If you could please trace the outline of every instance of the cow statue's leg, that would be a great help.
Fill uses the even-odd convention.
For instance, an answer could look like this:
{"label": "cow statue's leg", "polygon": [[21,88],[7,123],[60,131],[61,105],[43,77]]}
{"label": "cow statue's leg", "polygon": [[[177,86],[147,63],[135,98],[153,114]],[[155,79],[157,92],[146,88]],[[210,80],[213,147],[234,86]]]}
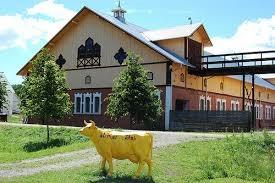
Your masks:
{"label": "cow statue's leg", "polygon": [[100,169],[103,170],[105,169],[106,159],[107,158],[102,157],[102,159],[100,165]]}
{"label": "cow statue's leg", "polygon": [[107,159],[108,165],[109,163],[109,167],[108,174],[106,175],[111,176],[112,176],[113,172],[113,168],[112,157],[108,157]]}
{"label": "cow statue's leg", "polygon": [[144,166],[145,162],[144,161],[140,161],[142,162],[139,162],[139,165],[137,170],[135,176],[138,177],[140,176]]}
{"label": "cow statue's leg", "polygon": [[146,162],[148,166],[148,176],[152,176],[152,162],[153,164],[152,160],[146,160]]}

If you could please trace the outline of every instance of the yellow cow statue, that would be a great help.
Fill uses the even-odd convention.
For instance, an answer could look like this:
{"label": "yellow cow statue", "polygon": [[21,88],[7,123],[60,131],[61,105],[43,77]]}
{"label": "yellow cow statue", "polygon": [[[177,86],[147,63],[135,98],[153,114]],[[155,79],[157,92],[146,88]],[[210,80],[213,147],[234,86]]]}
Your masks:
{"label": "yellow cow statue", "polygon": [[88,124],[85,120],[84,122],[86,126],[80,130],[80,133],[90,138],[90,139],[94,144],[98,153],[102,158],[100,166],[101,169],[104,170],[106,161],[107,161],[109,165],[108,176],[112,176],[113,171],[113,167],[112,158],[120,160],[129,159],[131,162],[139,164],[138,168],[136,172],[135,177],[139,177],[146,162],[148,166],[148,176],[152,176],[152,155],[153,137],[151,133],[147,132],[121,132],[108,130],[104,130],[96,127],[95,122],[91,121]]}

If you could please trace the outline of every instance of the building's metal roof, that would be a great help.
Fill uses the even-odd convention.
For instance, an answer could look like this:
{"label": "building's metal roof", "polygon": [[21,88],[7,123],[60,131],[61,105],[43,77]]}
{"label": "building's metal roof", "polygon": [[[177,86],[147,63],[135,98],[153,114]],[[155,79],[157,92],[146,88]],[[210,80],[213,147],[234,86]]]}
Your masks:
{"label": "building's metal roof", "polygon": [[[255,85],[256,85],[266,88],[270,89],[275,90],[275,86],[271,83],[265,80],[259,76],[257,75],[255,75]],[[236,75],[232,76],[227,76],[234,79],[235,79],[243,81],[242,80],[242,76],[240,75]],[[250,75],[246,75],[245,80],[246,82],[251,83],[252,83],[252,76]]]}
{"label": "building's metal roof", "polygon": [[126,21],[126,23],[127,25],[132,27],[134,29],[141,33],[149,30],[147,29],[146,29],[140,26],[134,24]]}
{"label": "building's metal roof", "polygon": [[136,25],[130,24],[126,22],[125,24],[114,17],[110,15],[93,10],[86,7],[87,9],[103,18],[117,27],[121,29],[137,39],[154,50],[171,60],[177,63],[192,67],[195,67],[189,63],[185,58],[181,58],[181,59],[174,56],[165,50],[144,37],[144,36],[141,31],[142,30],[141,27],[136,28],[138,27]]}
{"label": "building's metal roof", "polygon": [[188,37],[192,35],[202,24],[200,23],[195,23],[197,24],[192,24],[180,26],[169,28],[167,29],[151,30],[144,32],[143,31],[143,35],[147,37],[147,39],[151,41],[155,41],[171,39],[184,37]]}

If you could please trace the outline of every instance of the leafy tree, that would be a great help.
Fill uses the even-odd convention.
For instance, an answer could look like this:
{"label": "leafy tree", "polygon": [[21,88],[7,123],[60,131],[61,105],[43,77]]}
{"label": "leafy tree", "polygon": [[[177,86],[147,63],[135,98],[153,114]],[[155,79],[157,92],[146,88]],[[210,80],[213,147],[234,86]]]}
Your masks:
{"label": "leafy tree", "polygon": [[136,55],[133,53],[129,53],[126,61],[127,67],[123,70],[115,81],[112,90],[112,92],[107,99],[109,102],[106,113],[113,119],[117,120],[122,117],[129,116],[131,128],[134,123],[143,123],[146,128],[153,128],[159,120],[162,111],[161,102],[157,94],[158,91],[151,81],[147,79],[147,72],[139,62],[141,61],[141,57]]}
{"label": "leafy tree", "polygon": [[60,69],[58,65],[55,63],[55,59],[53,55],[51,55],[48,49],[43,49],[32,63],[32,68],[30,71],[30,75],[23,81],[21,90],[20,94],[21,102],[20,108],[23,114],[28,117],[38,118],[42,120],[42,124],[47,125],[47,142],[49,142],[49,121],[58,120],[71,113],[71,104],[69,94],[67,93],[68,89],[68,85],[67,85],[64,71]]}
{"label": "leafy tree", "polygon": [[15,84],[13,85],[12,86],[12,87],[15,92],[17,96],[20,96],[21,91],[22,87],[22,84]]}
{"label": "leafy tree", "polygon": [[3,76],[0,75],[0,113],[1,113],[3,108],[5,108],[5,105],[7,101],[7,84],[3,77]]}

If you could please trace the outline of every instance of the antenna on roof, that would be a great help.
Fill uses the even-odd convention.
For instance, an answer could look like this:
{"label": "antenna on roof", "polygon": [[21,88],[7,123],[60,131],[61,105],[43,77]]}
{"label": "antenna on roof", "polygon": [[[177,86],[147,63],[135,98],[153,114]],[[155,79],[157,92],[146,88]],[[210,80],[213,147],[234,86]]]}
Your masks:
{"label": "antenna on roof", "polygon": [[192,18],[190,17],[188,17],[188,19],[190,22],[191,25],[192,23]]}

